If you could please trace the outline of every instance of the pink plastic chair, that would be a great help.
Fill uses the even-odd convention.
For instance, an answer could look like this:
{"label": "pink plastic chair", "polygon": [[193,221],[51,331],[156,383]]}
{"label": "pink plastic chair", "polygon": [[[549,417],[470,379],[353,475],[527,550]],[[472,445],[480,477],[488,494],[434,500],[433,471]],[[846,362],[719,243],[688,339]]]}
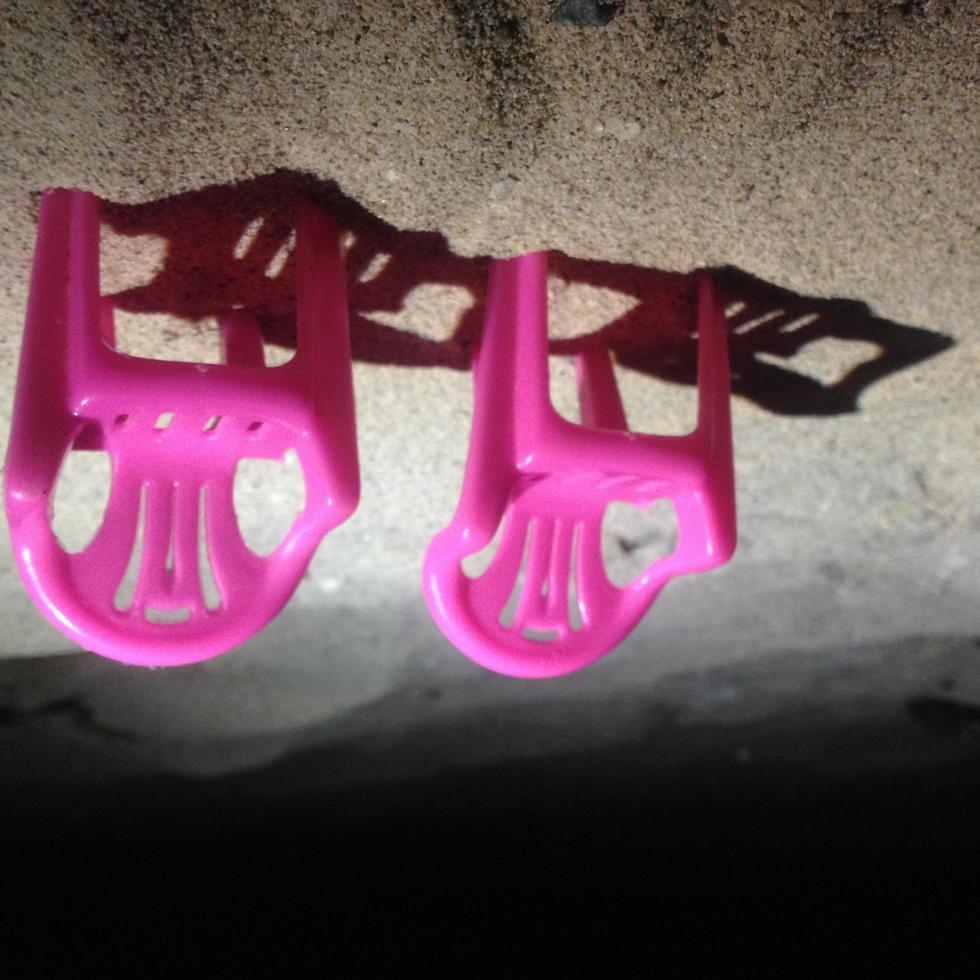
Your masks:
{"label": "pink plastic chair", "polygon": [[[733,555],[736,535],[726,324],[709,274],[698,277],[698,420],[695,432],[684,436],[639,435],[628,430],[608,352],[597,346],[576,357],[582,426],[559,417],[549,398],[547,322],[547,252],[492,263],[483,336],[474,369],[475,404],[472,434],[461,499],[452,523],[431,541],[424,567],[424,588],[430,611],[446,636],[472,660],[499,673],[522,677],[551,677],[577,670],[607,653],[629,633],[671,577],[719,566]],[[611,584],[601,554],[601,527],[606,507],[615,500],[644,506],[662,497],[673,500],[680,530],[674,553],[655,562],[624,588]],[[472,579],[463,570],[462,559],[487,547],[503,521],[502,537],[488,569]],[[511,622],[505,610],[516,584],[519,594]]]}
{"label": "pink plastic chair", "polygon": [[[314,206],[304,203],[297,212],[297,341],[295,358],[281,366],[266,368],[257,320],[240,310],[220,317],[226,364],[173,363],[130,357],[115,351],[112,302],[99,294],[99,202],[84,191],[55,189],[43,196],[6,470],[6,509],[18,565],[28,590],[41,611],[65,635],[95,652],[124,662],[152,666],[184,664],[217,655],[248,639],[274,617],[290,597],[323,535],[354,512],[359,492],[351,364],[343,267],[336,230]],[[248,549],[241,535],[233,503],[235,466],[242,457],[280,459],[290,447],[297,451],[306,485],[306,505],[275,552],[263,559]],[[112,482],[103,524],[88,547],[73,555],[62,548],[51,528],[51,505],[61,463],[70,449],[106,449],[112,461]],[[140,534],[143,551],[131,602],[117,609],[117,594]],[[203,587],[199,537],[202,525],[219,603],[208,609]],[[170,412],[171,423],[157,427]]]}

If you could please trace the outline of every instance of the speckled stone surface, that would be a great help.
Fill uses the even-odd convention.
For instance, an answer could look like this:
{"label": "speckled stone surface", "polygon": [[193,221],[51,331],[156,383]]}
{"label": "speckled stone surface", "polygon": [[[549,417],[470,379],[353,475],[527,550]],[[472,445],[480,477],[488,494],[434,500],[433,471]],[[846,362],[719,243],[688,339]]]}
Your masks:
{"label": "speckled stone surface", "polygon": [[152,2],[34,4],[14,2],[4,6],[4,260],[27,254],[28,192],[54,183],[87,185],[113,200],[140,201],[284,168],[323,175],[377,214],[401,227],[441,229],[459,251],[504,254],[540,246],[561,247],[572,254],[673,268],[731,264],[803,292],[860,297],[902,322],[965,327],[977,274],[977,72],[980,32],[975,5],[968,2],[716,2],[712,0],[631,2],[603,28],[574,28],[552,22],[550,3],[311,3],[172,4]]}

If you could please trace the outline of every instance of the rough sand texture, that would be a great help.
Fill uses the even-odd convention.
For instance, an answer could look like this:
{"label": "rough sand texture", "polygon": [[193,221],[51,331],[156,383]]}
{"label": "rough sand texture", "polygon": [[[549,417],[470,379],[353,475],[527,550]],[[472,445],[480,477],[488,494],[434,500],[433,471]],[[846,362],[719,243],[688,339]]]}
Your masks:
{"label": "rough sand texture", "polygon": [[[626,2],[605,26],[568,27],[551,3],[28,3],[12,0],[0,12],[2,75],[0,127],[0,362],[5,432],[40,189],[53,185],[87,186],[109,201],[103,283],[135,317],[149,312],[182,318],[168,335],[136,322],[132,341],[169,356],[195,348],[204,327],[188,325],[257,280],[266,332],[288,343],[288,318],[277,309],[291,280],[261,275],[286,236],[285,207],[300,189],[316,195],[361,236],[350,255],[363,490],[361,510],[322,549],[287,613],[242,652],[202,670],[249,701],[258,685],[279,684],[284,703],[303,705],[304,679],[330,663],[330,678],[304,710],[318,718],[431,676],[441,683],[468,672],[428,622],[417,573],[426,542],[452,513],[466,450],[471,390],[464,369],[478,318],[485,260],[463,258],[547,246],[564,250],[553,286],[556,338],[609,326],[630,415],[641,426],[679,425],[689,388],[692,345],[682,322],[690,281],[664,271],[726,266],[725,285],[751,305],[733,325],[741,542],[735,562],[719,572],[671,584],[631,642],[594,674],[598,685],[618,670],[649,682],[648,657],[663,671],[753,656],[760,651],[845,646],[920,634],[976,632],[980,523],[974,487],[980,389],[976,317],[980,298],[979,17],[970,2]],[[39,621],[4,555],[1,581],[5,655],[66,651],[70,645]],[[235,252],[253,218],[266,218],[256,244]],[[377,252],[394,256],[387,271],[368,272]],[[752,328],[750,315],[780,312],[767,328]],[[241,180],[244,188],[196,192]]]}
{"label": "rough sand texture", "polygon": [[83,184],[116,201],[141,201],[285,168],[336,179],[346,193],[400,227],[441,229],[462,252],[504,254],[541,246],[560,247],[576,255],[674,268],[732,264],[801,292],[858,297],[901,322],[966,326],[978,277],[977,176],[980,21],[971,2],[631,2],[604,28],[572,28],[550,21],[551,3],[297,3],[173,4],[148,2],[5,4],[4,164],[7,248],[24,255],[25,192],[55,184]]}

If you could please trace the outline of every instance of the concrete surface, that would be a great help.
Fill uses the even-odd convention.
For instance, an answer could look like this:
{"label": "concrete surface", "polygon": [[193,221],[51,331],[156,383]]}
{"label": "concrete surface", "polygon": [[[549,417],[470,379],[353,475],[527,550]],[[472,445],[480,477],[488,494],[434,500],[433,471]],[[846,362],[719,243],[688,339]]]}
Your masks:
{"label": "concrete surface", "polygon": [[[971,637],[980,633],[980,509],[975,498],[980,400],[977,75],[980,23],[970,3],[627,2],[604,26],[570,26],[568,20],[598,18],[543,3],[186,4],[14,3],[3,7],[0,235],[0,432],[7,432],[39,189],[53,185],[87,186],[106,200],[102,285],[128,313],[132,352],[199,358],[208,341],[203,317],[234,299],[255,306],[279,357],[288,356],[291,266],[286,255],[289,205],[300,192],[315,196],[355,238],[348,248],[363,489],[359,512],[325,542],[286,612],[244,648],[211,664],[174,672],[122,672],[86,657],[26,663],[8,672],[4,690],[13,712],[80,697],[99,728],[144,733],[168,770],[212,775],[267,763],[289,749],[294,735],[403,693],[462,685],[475,712],[489,689],[547,702],[566,683],[591,692],[653,688],[671,676],[777,658],[788,675],[803,652],[847,651],[919,637]],[[691,390],[690,269],[714,266],[731,297],[740,542],[734,562],[719,571],[672,583],[624,647],[575,681],[523,686],[486,678],[439,636],[422,603],[418,574],[427,540],[452,516],[465,458],[471,395],[466,365],[478,328],[486,255],[554,247],[553,336],[571,350],[577,336],[602,328],[617,356],[627,409],[637,427],[682,429]],[[8,658],[58,656],[71,648],[30,606],[6,550],[0,558],[0,654]],[[256,483],[242,521],[256,528],[289,488]],[[91,508],[90,491],[75,488],[58,517],[71,527]],[[610,556],[622,564],[646,541],[634,521]],[[128,748],[112,764],[129,770]]]}

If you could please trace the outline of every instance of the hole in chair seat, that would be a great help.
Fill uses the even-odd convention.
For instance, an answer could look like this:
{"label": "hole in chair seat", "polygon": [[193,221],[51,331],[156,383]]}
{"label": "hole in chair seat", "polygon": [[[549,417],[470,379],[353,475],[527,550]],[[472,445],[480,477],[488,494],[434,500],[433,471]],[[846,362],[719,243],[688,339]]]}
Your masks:
{"label": "hole in chair seat", "polygon": [[306,490],[301,465],[295,450],[289,449],[280,460],[245,458],[238,462],[235,473],[233,492],[234,506],[242,538],[251,551],[262,557],[268,556],[280,545],[306,504]]}
{"label": "hole in chair seat", "polygon": [[85,550],[97,534],[104,521],[109,498],[111,481],[111,460],[108,453],[100,450],[71,450],[66,456],[56,482],[50,524],[63,550],[73,554]]}
{"label": "hole in chair seat", "polygon": [[654,562],[671,554],[676,546],[678,534],[676,512],[671,499],[664,498],[654,501],[646,509],[624,501],[613,501],[607,506],[602,523],[602,555],[607,577],[614,586],[625,587]]}
{"label": "hole in chair seat", "polygon": [[461,561],[461,566],[464,573],[470,579],[480,578],[490,567],[502,540],[504,528],[507,520],[506,511],[490,542],[478,551],[463,557]]}

